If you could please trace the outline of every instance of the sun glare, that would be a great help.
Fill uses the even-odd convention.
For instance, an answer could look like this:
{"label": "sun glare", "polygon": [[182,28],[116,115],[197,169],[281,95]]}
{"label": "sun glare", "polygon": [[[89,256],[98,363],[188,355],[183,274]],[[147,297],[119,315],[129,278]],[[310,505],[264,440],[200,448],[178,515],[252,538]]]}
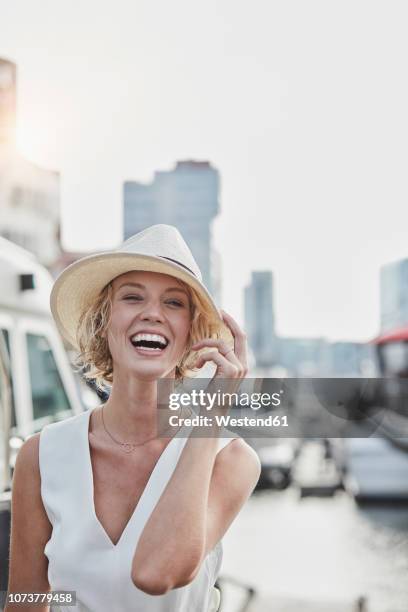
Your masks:
{"label": "sun glare", "polygon": [[20,154],[32,161],[39,163],[49,163],[52,153],[55,152],[55,139],[52,133],[48,129],[44,129],[42,125],[25,122],[21,122],[17,130],[17,149]]}
{"label": "sun glare", "polygon": [[56,125],[56,117],[49,113],[46,108],[42,109],[36,107],[35,110],[22,109],[18,117],[17,125],[16,142],[18,152],[27,159],[35,163],[56,170],[61,161],[60,157],[61,147],[68,143],[62,143],[61,134]]}

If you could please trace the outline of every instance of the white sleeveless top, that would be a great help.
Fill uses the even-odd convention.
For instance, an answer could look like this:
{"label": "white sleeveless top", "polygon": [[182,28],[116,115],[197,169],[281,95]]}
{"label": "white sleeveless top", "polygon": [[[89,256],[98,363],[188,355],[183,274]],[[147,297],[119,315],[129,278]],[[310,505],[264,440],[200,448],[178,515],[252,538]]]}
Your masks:
{"label": "white sleeveless top", "polygon": [[[189,585],[172,590],[163,595],[155,596],[148,595],[135,586],[131,578],[132,561],[137,542],[145,525],[174,471],[188,437],[172,437],[158,460],[137,505],[118,542],[114,545],[96,516],[94,503],[93,476],[88,435],[91,409],[65,420],[45,426],[40,434],[39,457],[42,502],[53,528],[51,536],[45,547],[44,552],[48,559],[48,578],[51,589],[76,591],[77,606],[52,606],[52,612],[173,612],[211,612],[217,609],[214,584],[220,569],[222,558],[222,545],[220,541],[204,560],[197,576]],[[219,438],[218,452],[231,442],[232,438]],[[191,429],[184,427],[182,432],[187,436]]]}

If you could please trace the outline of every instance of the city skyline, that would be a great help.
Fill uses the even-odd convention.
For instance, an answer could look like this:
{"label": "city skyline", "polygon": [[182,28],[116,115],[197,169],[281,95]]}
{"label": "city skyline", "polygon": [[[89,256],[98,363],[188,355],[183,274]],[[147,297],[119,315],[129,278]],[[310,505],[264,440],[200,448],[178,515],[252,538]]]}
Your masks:
{"label": "city skyline", "polygon": [[126,239],[149,226],[159,223],[175,225],[188,243],[202,275],[203,281],[217,303],[221,302],[221,281],[217,264],[217,254],[213,246],[212,225],[219,212],[219,173],[209,162],[177,161],[175,168],[170,171],[156,171],[152,183],[142,183],[134,181],[126,181],[123,189],[124,237]]}
{"label": "city skyline", "polygon": [[149,3],[122,2],[120,12],[111,2],[101,5],[88,0],[77,14],[69,2],[33,4],[20,0],[7,7],[0,26],[0,55],[18,63],[18,140],[21,152],[35,162],[61,172],[63,241],[66,248],[78,251],[109,248],[121,242],[122,181],[149,181],[156,170],[169,170],[180,159],[209,160],[221,175],[221,214],[215,222],[214,243],[222,258],[223,307],[243,322],[243,291],[252,270],[272,270],[275,281],[276,333],[284,336],[324,337],[335,340],[366,340],[376,335],[380,327],[380,267],[408,256],[406,234],[408,187],[405,180],[408,88],[401,76],[408,47],[404,29],[408,10],[402,3],[389,6],[361,1],[335,6],[320,2],[286,4],[261,2],[255,12],[226,1],[193,8],[185,1],[162,6],[159,12]]}

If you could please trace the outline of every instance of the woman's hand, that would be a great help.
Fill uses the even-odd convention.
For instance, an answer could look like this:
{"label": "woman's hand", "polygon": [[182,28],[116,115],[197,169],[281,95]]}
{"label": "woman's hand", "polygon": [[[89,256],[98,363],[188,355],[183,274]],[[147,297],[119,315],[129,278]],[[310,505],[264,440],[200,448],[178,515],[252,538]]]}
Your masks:
{"label": "woman's hand", "polygon": [[223,340],[206,338],[194,344],[192,349],[197,351],[205,347],[215,347],[216,350],[209,351],[199,356],[194,367],[201,368],[206,362],[213,361],[217,367],[214,378],[236,378],[240,379],[246,376],[248,371],[247,360],[247,345],[246,336],[232,316],[221,310],[222,316],[224,322],[230,330],[234,339],[234,347],[229,347]]}

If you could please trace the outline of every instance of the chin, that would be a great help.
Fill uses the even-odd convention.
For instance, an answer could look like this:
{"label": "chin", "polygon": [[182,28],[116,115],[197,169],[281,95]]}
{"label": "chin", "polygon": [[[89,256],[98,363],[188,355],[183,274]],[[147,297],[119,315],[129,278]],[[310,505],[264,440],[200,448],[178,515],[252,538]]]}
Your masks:
{"label": "chin", "polygon": [[135,365],[131,370],[130,375],[136,378],[143,380],[150,381],[168,377],[174,377],[175,373],[175,366],[170,367],[163,364],[153,364],[149,363],[145,365],[139,364]]}

